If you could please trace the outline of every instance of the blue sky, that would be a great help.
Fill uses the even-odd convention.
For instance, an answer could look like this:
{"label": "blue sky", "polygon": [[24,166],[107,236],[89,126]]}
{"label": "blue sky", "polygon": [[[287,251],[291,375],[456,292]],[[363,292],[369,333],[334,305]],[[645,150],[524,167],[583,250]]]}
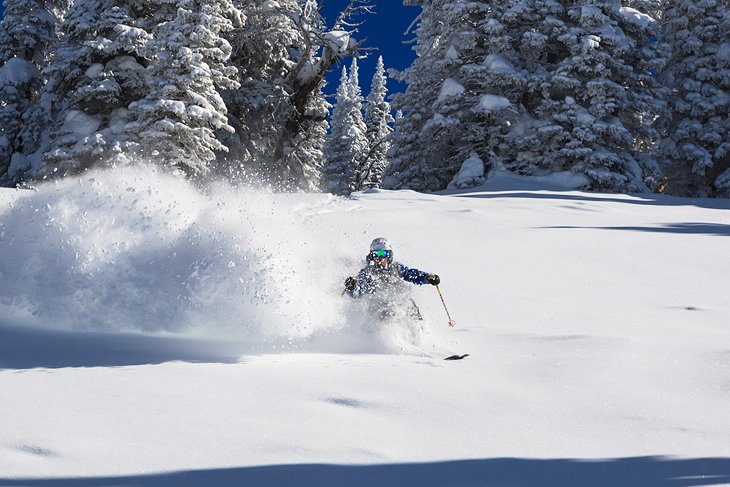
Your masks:
{"label": "blue sky", "polygon": [[[365,22],[361,27],[358,39],[367,38],[364,46],[378,49],[369,54],[367,58],[359,61],[360,69],[360,80],[364,95],[369,92],[371,81],[378,55],[382,55],[386,68],[404,69],[409,66],[415,57],[410,45],[404,45],[403,41],[413,37],[413,34],[406,36],[402,35],[418,14],[420,9],[415,7],[406,7],[402,5],[402,0],[371,0],[377,9],[373,15],[364,15],[361,19]],[[322,13],[330,27],[337,16],[348,5],[348,0],[325,0]],[[328,82],[325,92],[331,94],[335,92],[340,76],[341,66],[336,66],[327,78]],[[388,85],[389,91],[402,91],[406,87],[390,79]],[[0,15],[2,15],[3,8],[0,0]],[[350,59],[345,62],[349,67]]]}
{"label": "blue sky", "polygon": [[[404,69],[410,65],[415,57],[411,44],[403,44],[403,42],[414,37],[413,32],[407,36],[403,35],[421,10],[416,7],[406,7],[402,5],[402,0],[372,0],[372,4],[376,7],[375,13],[371,15],[365,15],[361,18],[364,22],[357,39],[366,38],[364,46],[378,49],[370,53],[367,58],[359,60],[360,74],[360,82],[364,95],[369,92],[371,81],[378,55],[382,55],[386,68]],[[325,0],[322,14],[330,27],[337,16],[348,5],[348,0]],[[341,66],[336,66],[327,78],[328,82],[325,93],[334,93],[338,84],[341,70]],[[389,92],[405,90],[405,86],[390,79],[388,85]],[[347,58],[346,63],[348,67],[351,60]]]}

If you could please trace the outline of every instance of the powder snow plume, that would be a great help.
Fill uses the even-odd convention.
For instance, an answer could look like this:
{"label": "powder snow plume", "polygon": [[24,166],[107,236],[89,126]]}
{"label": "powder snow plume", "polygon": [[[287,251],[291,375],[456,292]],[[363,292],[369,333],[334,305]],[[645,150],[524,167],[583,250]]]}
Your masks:
{"label": "powder snow plume", "polygon": [[231,336],[259,344],[305,343],[315,333],[343,327],[344,300],[338,298],[344,269],[357,264],[330,248],[331,237],[347,235],[347,231],[312,217],[342,202],[333,196],[305,194],[274,195],[262,190],[236,189],[221,185],[201,192],[184,179],[144,166],[86,173],[82,176],[47,184],[14,200],[11,207],[0,210],[0,308],[6,316],[30,317],[31,321],[60,328],[105,331],[169,332],[215,336]]}

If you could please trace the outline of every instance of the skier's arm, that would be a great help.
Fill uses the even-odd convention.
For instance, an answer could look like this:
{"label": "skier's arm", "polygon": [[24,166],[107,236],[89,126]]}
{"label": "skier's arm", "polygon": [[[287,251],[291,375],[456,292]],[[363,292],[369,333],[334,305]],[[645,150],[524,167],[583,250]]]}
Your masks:
{"label": "skier's arm", "polygon": [[369,291],[372,287],[369,278],[365,269],[361,269],[356,277],[348,277],[345,283],[345,288],[348,293],[353,297],[359,297]]}
{"label": "skier's arm", "polygon": [[431,275],[427,273],[414,268],[409,268],[401,264],[398,264],[399,273],[402,279],[406,281],[414,284],[421,285],[429,283],[428,276]]}

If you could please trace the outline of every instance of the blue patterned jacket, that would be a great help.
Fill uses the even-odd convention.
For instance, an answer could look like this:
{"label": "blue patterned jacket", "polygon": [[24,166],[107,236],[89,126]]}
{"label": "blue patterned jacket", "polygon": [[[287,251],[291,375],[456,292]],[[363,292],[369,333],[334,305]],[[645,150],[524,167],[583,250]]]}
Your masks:
{"label": "blue patterned jacket", "polygon": [[357,282],[353,291],[348,291],[351,296],[355,297],[359,297],[365,294],[372,294],[379,291],[394,291],[399,289],[404,281],[419,285],[427,284],[427,279],[428,273],[414,268],[410,268],[398,262],[393,262],[386,268],[381,268],[371,265],[360,270],[357,276]]}

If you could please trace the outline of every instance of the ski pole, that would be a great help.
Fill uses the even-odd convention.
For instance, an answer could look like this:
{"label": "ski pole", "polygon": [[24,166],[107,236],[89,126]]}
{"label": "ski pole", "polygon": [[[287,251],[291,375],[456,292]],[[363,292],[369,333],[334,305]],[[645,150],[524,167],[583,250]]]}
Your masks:
{"label": "ski pole", "polygon": [[448,326],[450,327],[454,327],[455,326],[455,322],[454,321],[451,317],[449,312],[442,294],[438,285],[436,285],[436,288],[438,292],[445,310],[448,318],[449,318]]}

